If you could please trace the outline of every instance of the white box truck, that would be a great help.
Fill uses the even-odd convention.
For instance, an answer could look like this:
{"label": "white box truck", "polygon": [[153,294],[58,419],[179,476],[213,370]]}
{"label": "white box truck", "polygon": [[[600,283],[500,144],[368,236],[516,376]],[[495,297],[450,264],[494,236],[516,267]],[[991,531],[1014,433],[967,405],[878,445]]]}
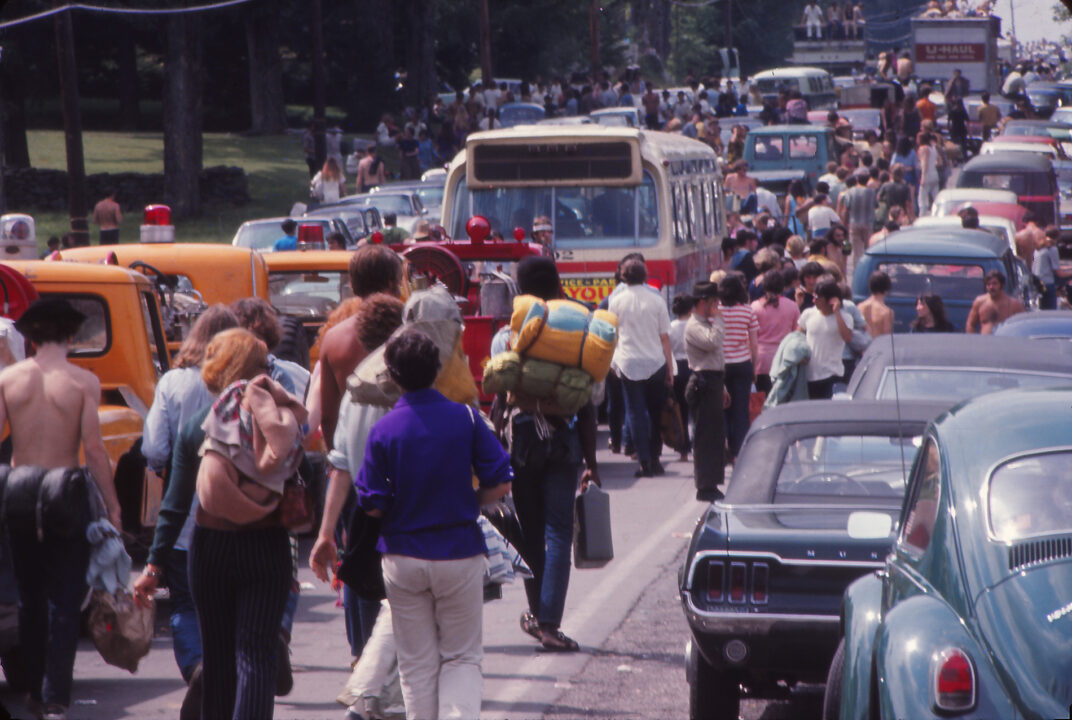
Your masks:
{"label": "white box truck", "polygon": [[946,82],[952,75],[954,69],[960,69],[963,76],[969,81],[971,93],[979,93],[985,90],[995,93],[1000,91],[1001,80],[998,67],[999,59],[997,42],[1001,33],[1001,20],[995,17],[960,18],[925,17],[913,17],[911,21],[913,45],[913,58],[916,76],[924,80],[939,79]]}

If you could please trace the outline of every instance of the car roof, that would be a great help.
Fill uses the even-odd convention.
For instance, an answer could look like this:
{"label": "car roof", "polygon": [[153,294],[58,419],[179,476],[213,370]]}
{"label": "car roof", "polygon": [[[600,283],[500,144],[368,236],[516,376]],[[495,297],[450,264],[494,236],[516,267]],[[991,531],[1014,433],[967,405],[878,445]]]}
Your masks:
{"label": "car roof", "polygon": [[995,330],[995,334],[999,336],[1008,336],[1036,338],[1072,338],[1072,311],[1064,310],[1041,310],[1036,312],[1017,313],[1000,324]]}
{"label": "car roof", "polygon": [[973,201],[985,201],[1012,204],[1018,204],[1018,196],[1014,192],[1007,190],[980,188],[948,188],[940,191],[935,199],[935,203],[956,202],[964,200]]}
{"label": "car roof", "polygon": [[860,366],[872,364],[870,358],[880,356],[884,365],[934,366],[981,367],[1057,372],[1072,374],[1072,343],[1063,340],[1047,339],[1030,340],[1029,351],[1025,351],[1025,338],[959,333],[913,333],[879,336],[872,341],[860,362]]}
{"label": "car roof", "polygon": [[1018,171],[1047,172],[1052,171],[1052,160],[1038,153],[1027,152],[1001,151],[986,155],[978,155],[967,162],[962,168],[962,173],[996,171]]}
{"label": "car roof", "polygon": [[764,71],[758,72],[752,76],[751,80],[789,77],[800,76],[829,75],[828,71],[817,67],[801,66],[794,66],[792,67],[784,67],[769,69]]}
{"label": "car roof", "polygon": [[903,255],[944,256],[970,258],[982,258],[1001,257],[1009,248],[1008,242],[984,230],[948,228],[942,227],[910,227],[893,233],[869,248],[866,255],[881,256]]}
{"label": "car roof", "polygon": [[784,124],[780,125],[771,125],[749,129],[748,137],[756,135],[794,133],[795,134],[832,134],[833,130],[828,127],[813,125],[789,124]]}
{"label": "car roof", "polygon": [[528,102],[509,102],[511,103],[506,103],[500,106],[499,109],[501,111],[505,109],[520,108],[531,108],[543,110],[544,106],[540,104]]}
{"label": "car roof", "polygon": [[[915,228],[937,227],[954,228],[962,228],[962,220],[958,214],[941,216],[925,216],[917,218],[910,227]],[[1014,223],[1008,218],[997,215],[979,215],[980,228],[989,226],[1015,229]]]}
{"label": "car roof", "polygon": [[1007,120],[1005,127],[1006,129],[1019,126],[1028,127],[1051,127],[1059,129],[1063,129],[1072,130],[1072,124],[1043,119],[1014,119]]}
{"label": "car roof", "polygon": [[764,410],[751,425],[750,434],[781,425],[824,423],[873,423],[877,424],[903,422],[923,423],[929,421],[950,407],[950,403],[918,400],[897,402],[892,400],[808,400],[789,403]]}

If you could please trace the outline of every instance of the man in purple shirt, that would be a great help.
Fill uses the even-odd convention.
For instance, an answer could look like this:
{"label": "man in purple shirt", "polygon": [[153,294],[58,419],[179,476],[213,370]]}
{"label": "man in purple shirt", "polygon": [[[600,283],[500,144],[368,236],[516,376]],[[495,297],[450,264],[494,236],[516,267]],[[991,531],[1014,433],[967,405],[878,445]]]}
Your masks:
{"label": "man in purple shirt", "polygon": [[[355,483],[359,505],[372,517],[382,517],[380,549],[387,597],[391,607],[403,695],[408,717],[479,717],[482,691],[482,620],[485,543],[476,520],[481,507],[509,493],[513,475],[508,455],[474,409],[449,400],[432,387],[441,365],[437,346],[425,333],[410,329],[391,339],[384,350],[389,375],[405,392],[395,406],[370,431],[363,463]],[[479,490],[472,489],[472,472],[479,478]]]}

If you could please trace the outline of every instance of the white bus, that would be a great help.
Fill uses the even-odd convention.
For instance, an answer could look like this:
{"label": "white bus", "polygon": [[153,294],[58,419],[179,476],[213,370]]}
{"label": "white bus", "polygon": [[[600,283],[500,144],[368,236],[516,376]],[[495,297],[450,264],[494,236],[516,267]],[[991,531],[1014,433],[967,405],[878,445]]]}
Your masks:
{"label": "white bus", "polygon": [[644,254],[650,278],[668,297],[691,290],[692,285],[720,265],[720,245],[726,231],[722,178],[715,152],[705,144],[674,133],[594,125],[533,125],[471,134],[448,169],[443,208],[443,226],[452,237],[465,238],[465,224],[472,215],[486,216],[493,228],[509,239],[516,227],[530,233],[535,217],[550,216],[553,227],[553,248],[566,293],[579,300],[596,304],[613,290],[613,275],[622,256],[633,251]]}

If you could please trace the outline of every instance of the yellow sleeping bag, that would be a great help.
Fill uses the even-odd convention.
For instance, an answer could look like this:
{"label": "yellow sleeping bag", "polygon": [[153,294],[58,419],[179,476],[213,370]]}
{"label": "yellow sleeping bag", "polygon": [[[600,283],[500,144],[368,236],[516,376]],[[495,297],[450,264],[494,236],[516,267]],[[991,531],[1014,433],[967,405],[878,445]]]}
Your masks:
{"label": "yellow sleeping bag", "polygon": [[527,358],[543,360],[563,366],[582,369],[598,382],[603,381],[609,370],[617,339],[617,319],[615,314],[604,310],[588,311],[584,305],[570,300],[558,300],[544,301],[532,295],[522,295],[515,298],[511,324],[513,337],[512,350]]}

